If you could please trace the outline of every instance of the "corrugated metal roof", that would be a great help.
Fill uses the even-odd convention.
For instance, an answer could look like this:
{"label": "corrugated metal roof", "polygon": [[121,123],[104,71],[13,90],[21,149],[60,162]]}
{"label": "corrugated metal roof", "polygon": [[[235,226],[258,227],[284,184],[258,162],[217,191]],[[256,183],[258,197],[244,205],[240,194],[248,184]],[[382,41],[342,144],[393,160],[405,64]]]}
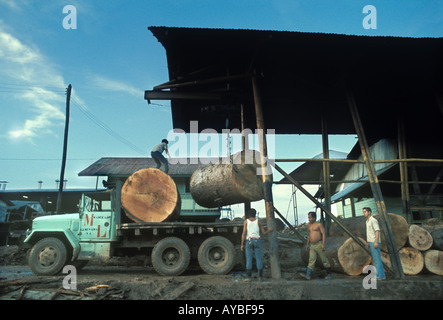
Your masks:
{"label": "corrugated metal roof", "polygon": [[[103,176],[126,177],[131,175],[135,172],[144,168],[154,168],[156,165],[155,161],[151,158],[127,158],[105,157],[100,159],[79,173],[78,176]],[[191,176],[194,171],[205,164],[214,163],[221,163],[224,158],[173,158],[169,160],[169,176]]]}
{"label": "corrugated metal roof", "polygon": [[[248,78],[234,78],[234,76],[249,75],[256,69],[266,128],[275,130],[276,134],[322,134],[322,126],[319,118],[323,115],[327,125],[328,134],[355,134],[345,90],[342,86],[342,80],[346,79],[348,87],[352,88],[367,137],[384,138],[396,136],[398,116],[402,115],[405,120],[406,137],[418,137],[416,141],[426,139],[440,128],[442,117],[440,109],[435,101],[435,94],[441,91],[441,75],[443,71],[443,38],[415,38],[312,33],[286,31],[158,27],[148,27],[166,50],[170,84],[181,85],[164,92],[172,95],[158,99],[171,99],[171,108],[174,128],[191,132],[190,121],[198,121],[199,130],[210,128],[220,132],[226,128],[226,119],[229,118],[230,128],[241,128],[241,104],[244,109],[244,124],[246,128],[255,129],[256,123],[251,82]],[[204,82],[222,77],[226,77],[225,81]],[[162,90],[153,90],[147,94],[156,93]]]}

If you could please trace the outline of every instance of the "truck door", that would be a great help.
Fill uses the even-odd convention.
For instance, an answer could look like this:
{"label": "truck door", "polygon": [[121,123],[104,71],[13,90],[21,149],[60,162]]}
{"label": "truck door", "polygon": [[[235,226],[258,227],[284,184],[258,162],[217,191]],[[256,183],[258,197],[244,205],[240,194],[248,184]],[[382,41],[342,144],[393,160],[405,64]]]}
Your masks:
{"label": "truck door", "polygon": [[110,239],[111,223],[112,215],[112,211],[100,211],[98,205],[94,200],[87,196],[83,194],[81,203],[80,214],[80,237],[82,241],[101,241]]}

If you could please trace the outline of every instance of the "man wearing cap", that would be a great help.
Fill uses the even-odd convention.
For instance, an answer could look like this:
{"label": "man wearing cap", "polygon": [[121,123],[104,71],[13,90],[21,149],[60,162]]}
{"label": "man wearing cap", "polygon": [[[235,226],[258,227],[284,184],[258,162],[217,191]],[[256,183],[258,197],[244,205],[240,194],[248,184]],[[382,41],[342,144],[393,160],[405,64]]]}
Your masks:
{"label": "man wearing cap", "polygon": [[168,141],[167,139],[163,139],[161,143],[156,145],[152,150],[151,152],[151,156],[154,160],[156,163],[156,169],[160,169],[162,163],[164,167],[163,171],[167,174],[169,170],[168,162],[164,156],[162,154],[164,150],[170,159],[171,157],[168,151],[167,144],[168,146]]}

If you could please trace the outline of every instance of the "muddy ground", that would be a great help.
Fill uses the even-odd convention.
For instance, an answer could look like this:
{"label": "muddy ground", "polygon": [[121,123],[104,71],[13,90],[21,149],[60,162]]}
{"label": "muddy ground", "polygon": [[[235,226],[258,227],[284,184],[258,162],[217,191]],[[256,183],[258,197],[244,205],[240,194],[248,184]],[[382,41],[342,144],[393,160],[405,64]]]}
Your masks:
{"label": "muddy ground", "polygon": [[400,279],[389,278],[384,281],[378,281],[375,289],[364,289],[365,275],[355,277],[334,273],[332,280],[325,280],[323,271],[315,272],[312,280],[308,281],[299,276],[300,267],[282,267],[281,279],[272,279],[270,270],[266,268],[264,281],[258,281],[254,276],[251,282],[245,282],[243,272],[238,268],[229,274],[221,276],[206,275],[197,265],[191,266],[187,272],[180,276],[168,277],[159,275],[142,257],[122,259],[106,264],[92,264],[77,273],[76,289],[72,284],[70,271],[57,276],[41,277],[35,276],[26,264],[26,249],[12,246],[0,248],[0,299],[5,300],[163,300],[195,301],[199,300],[224,301],[279,300],[398,300],[411,299],[416,300],[443,299],[443,277],[434,275],[407,276]]}

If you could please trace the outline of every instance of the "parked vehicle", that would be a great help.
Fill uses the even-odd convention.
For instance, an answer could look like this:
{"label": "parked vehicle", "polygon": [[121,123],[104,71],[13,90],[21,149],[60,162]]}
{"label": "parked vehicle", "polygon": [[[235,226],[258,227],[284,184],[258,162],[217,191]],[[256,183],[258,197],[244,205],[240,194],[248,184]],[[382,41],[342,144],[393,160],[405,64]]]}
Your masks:
{"label": "parked vehicle", "polygon": [[[79,206],[79,213],[46,216],[34,219],[25,242],[33,246],[29,255],[29,266],[36,275],[54,275],[60,272],[65,265],[73,265],[78,268],[84,267],[90,259],[108,260],[113,256],[129,256],[143,253],[151,257],[152,265],[159,274],[172,276],[182,274],[189,266],[191,259],[197,260],[202,270],[209,274],[225,274],[231,271],[235,263],[235,246],[240,244],[243,225],[243,221],[213,222],[182,222],[178,221],[149,223],[125,222],[121,204],[121,184],[117,183],[114,189],[103,191],[110,195],[105,201],[94,199],[83,194]],[[102,200],[103,196],[97,198]]]}

